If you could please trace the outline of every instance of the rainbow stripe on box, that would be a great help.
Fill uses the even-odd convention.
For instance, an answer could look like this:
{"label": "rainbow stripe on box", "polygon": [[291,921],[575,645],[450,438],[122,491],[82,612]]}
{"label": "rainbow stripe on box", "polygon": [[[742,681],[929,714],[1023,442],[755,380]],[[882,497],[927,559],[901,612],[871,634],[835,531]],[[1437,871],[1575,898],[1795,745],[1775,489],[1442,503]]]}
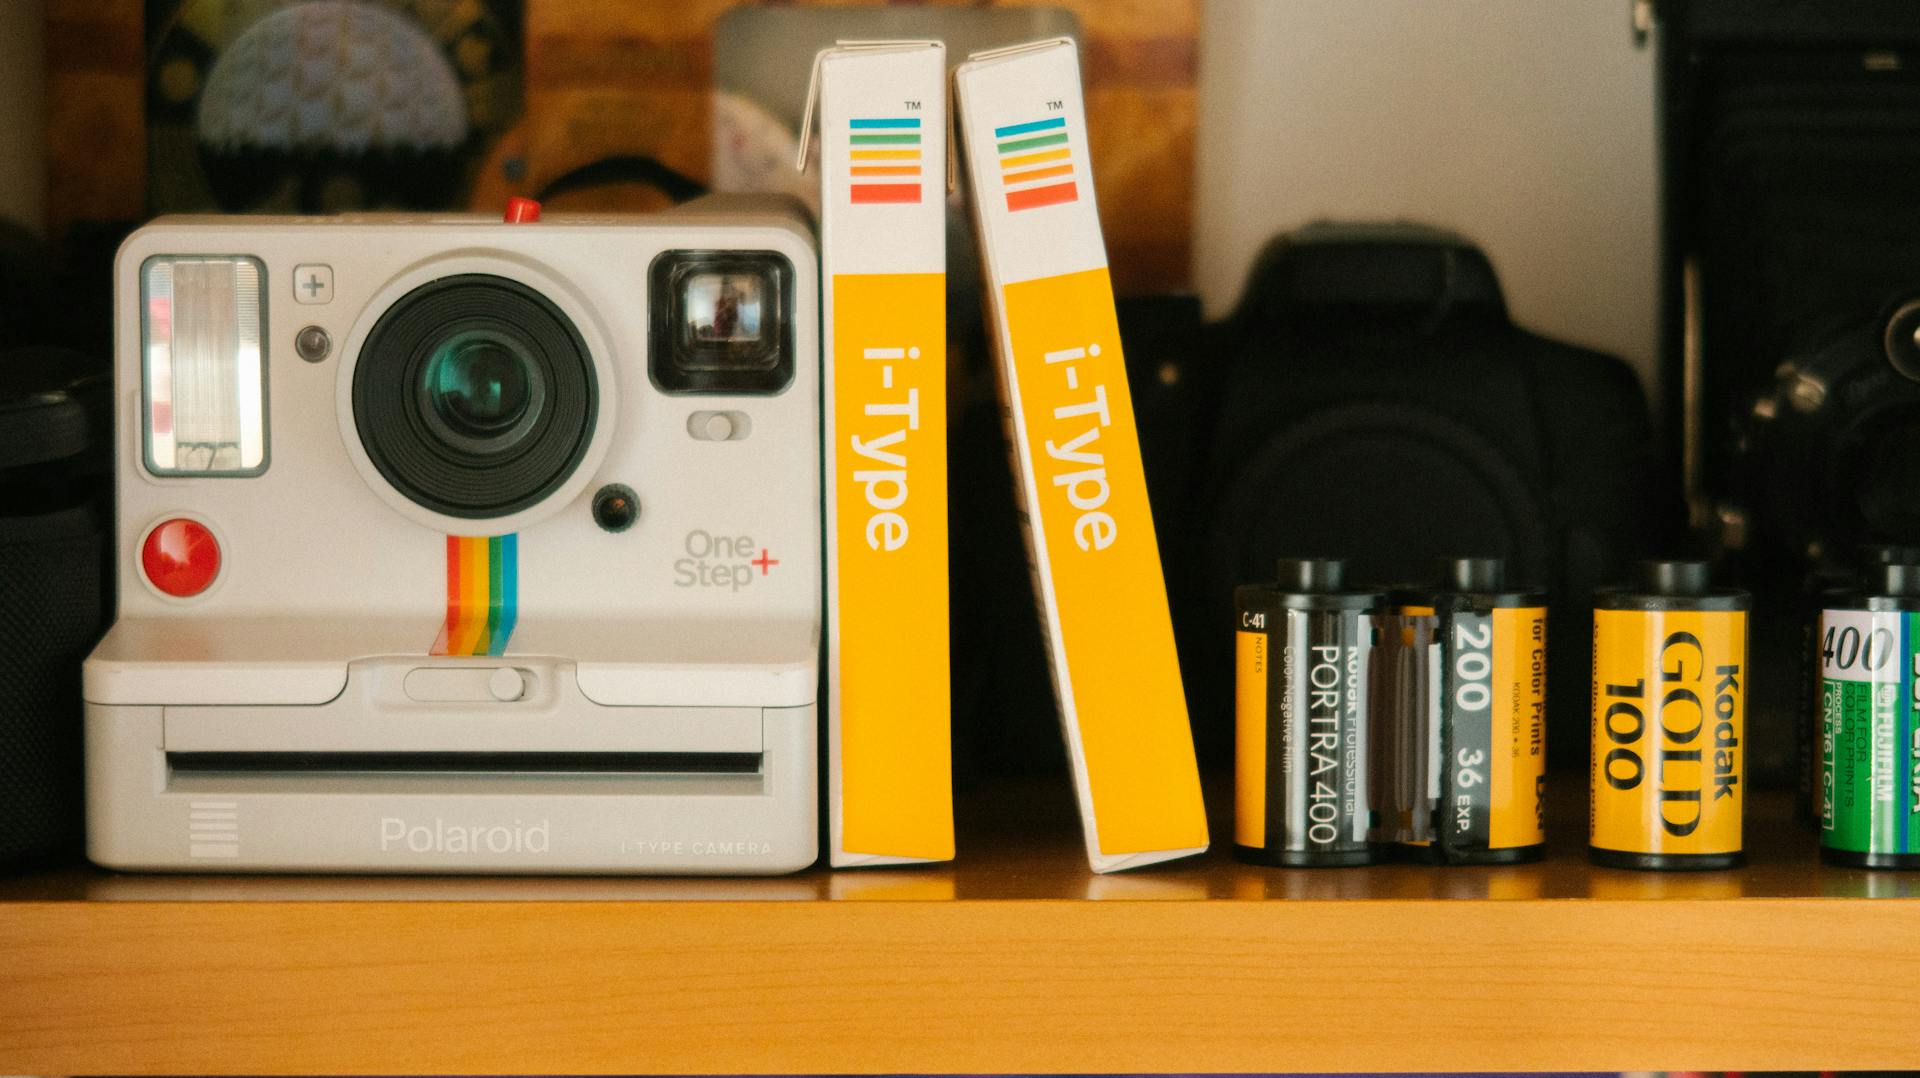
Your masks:
{"label": "rainbow stripe on box", "polygon": [[502,656],[513,631],[517,615],[517,535],[493,537],[447,536],[447,603],[445,620],[431,654],[450,656]]}
{"label": "rainbow stripe on box", "polygon": [[1078,195],[1064,116],[1057,116],[1046,119],[997,127],[994,131],[1008,211],[1019,211],[1077,201]]}
{"label": "rainbow stripe on box", "polygon": [[858,118],[850,120],[850,202],[856,204],[920,203],[922,196],[921,120],[916,117],[901,118]]}

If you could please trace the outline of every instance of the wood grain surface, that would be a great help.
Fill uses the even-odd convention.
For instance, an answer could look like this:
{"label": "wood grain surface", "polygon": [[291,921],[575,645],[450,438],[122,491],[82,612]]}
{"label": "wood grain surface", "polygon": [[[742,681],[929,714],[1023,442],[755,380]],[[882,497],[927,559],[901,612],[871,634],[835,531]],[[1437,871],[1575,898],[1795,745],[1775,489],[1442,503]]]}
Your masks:
{"label": "wood grain surface", "polygon": [[1529,900],[1509,903],[1359,902],[1078,902],[670,903],[542,902],[21,904],[8,908],[0,939],[11,971],[0,976],[0,1064],[17,1073],[977,1072],[1157,1071],[1898,1068],[1920,1063],[1911,1017],[1920,1003],[1911,941],[1920,937],[1920,906],[1788,899],[1679,902]]}
{"label": "wood grain surface", "polygon": [[960,863],[931,871],[815,872],[780,880],[129,877],[79,868],[0,881],[0,1071],[12,1073],[488,1073],[1719,1069],[1899,1068],[1920,1066],[1920,905],[1909,877],[1819,867],[1807,832],[1785,821],[1785,799],[1758,799],[1749,869],[1664,876],[1591,868],[1580,855],[1577,801],[1556,805],[1554,854],[1543,864],[1493,869],[1262,870],[1217,853],[1164,871],[1094,878],[1080,860],[1061,791],[1044,785],[972,800]]}

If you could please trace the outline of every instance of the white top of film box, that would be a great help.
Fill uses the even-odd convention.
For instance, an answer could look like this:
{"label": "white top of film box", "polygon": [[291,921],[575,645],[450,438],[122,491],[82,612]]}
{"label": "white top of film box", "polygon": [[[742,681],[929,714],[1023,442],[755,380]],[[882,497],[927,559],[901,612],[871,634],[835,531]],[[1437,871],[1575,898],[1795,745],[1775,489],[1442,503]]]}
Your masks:
{"label": "white top of film box", "polygon": [[945,47],[938,41],[843,42],[818,54],[814,79],[819,98],[823,241],[828,273],[944,273],[949,131],[945,95]]}
{"label": "white top of film box", "polygon": [[[956,69],[955,82],[965,105],[960,115],[968,151],[968,168],[990,270],[998,285],[1106,267],[1107,259],[1093,187],[1077,50],[1072,39],[1061,38],[973,55]],[[1026,212],[1045,206],[1055,212]]]}

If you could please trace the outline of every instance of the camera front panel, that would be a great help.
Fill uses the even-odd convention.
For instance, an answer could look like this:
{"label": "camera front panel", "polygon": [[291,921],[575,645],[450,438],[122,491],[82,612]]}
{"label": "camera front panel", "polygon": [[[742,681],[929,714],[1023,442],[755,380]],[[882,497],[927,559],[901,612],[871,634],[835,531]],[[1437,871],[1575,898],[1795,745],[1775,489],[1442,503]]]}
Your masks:
{"label": "camera front panel", "polygon": [[[128,240],[117,265],[120,608],[122,617],[362,619],[370,655],[415,638],[424,652],[448,607],[457,541],[512,545],[518,625],[513,648],[564,651],[584,624],[708,618],[749,625],[762,618],[818,624],[819,563],[817,270],[808,232],[782,215],[668,216],[505,225],[478,219],[162,218]],[[206,588],[184,599],[155,586],[141,554],[159,524],[194,521],[218,547],[218,568]],[[663,331],[681,344],[670,360],[697,385],[658,378],[654,342]],[[665,303],[653,272],[662,263],[692,267]],[[167,267],[167,304],[154,304],[155,267]],[[205,401],[255,401],[225,415]],[[154,438],[156,404],[174,440]]]}

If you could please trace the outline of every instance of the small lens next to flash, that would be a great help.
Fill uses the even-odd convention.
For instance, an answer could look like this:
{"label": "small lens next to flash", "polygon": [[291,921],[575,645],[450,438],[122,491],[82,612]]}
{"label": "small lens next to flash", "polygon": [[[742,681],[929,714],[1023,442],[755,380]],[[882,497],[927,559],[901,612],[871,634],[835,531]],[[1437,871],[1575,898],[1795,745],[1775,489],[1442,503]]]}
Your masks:
{"label": "small lens next to flash", "polygon": [[792,264],[781,254],[769,251],[668,251],[655,258],[649,276],[651,321],[649,372],[655,384],[665,392],[709,394],[771,394],[783,391],[793,378]]}

